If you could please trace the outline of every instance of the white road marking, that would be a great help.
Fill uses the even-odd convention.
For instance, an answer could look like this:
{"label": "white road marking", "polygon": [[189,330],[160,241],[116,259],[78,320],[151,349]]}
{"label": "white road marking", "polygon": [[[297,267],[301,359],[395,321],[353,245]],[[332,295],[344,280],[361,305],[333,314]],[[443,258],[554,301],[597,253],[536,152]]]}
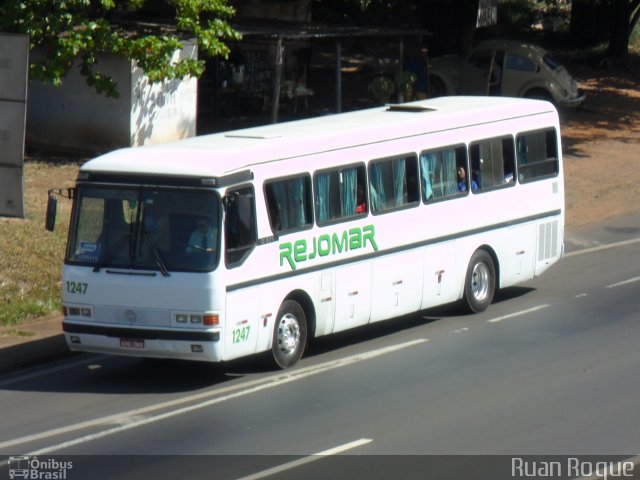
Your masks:
{"label": "white road marking", "polygon": [[[278,373],[265,378],[184,397],[117,414],[107,416],[7,441],[0,443],[0,450],[9,449],[22,444],[41,440],[91,427],[95,427],[107,424],[115,424],[115,427],[104,430],[54,445],[29,453],[29,455],[35,455],[49,453],[132,429],[191,412],[230,400],[273,388],[335,369],[347,366],[407,348],[428,342],[424,337],[410,341],[385,347],[312,366]],[[180,408],[175,407],[197,401],[202,402]],[[172,410],[154,415],[150,413],[166,409]]]}
{"label": "white road marking", "polygon": [[610,288],[615,288],[621,286],[622,286],[640,281],[640,276],[636,277],[635,277],[622,281],[608,285],[604,288],[612,289]]}
{"label": "white road marking", "polygon": [[574,237],[568,234],[565,234],[565,242],[572,243],[572,244],[586,248],[602,245],[601,242]]}
{"label": "white road marking", "polygon": [[565,258],[585,254],[592,253],[615,248],[631,245],[638,243],[640,243],[640,238],[635,238],[627,240],[612,243],[595,246],[594,247],[586,248],[563,254],[563,258]]}
{"label": "white road marking", "polygon": [[503,321],[512,318],[525,315],[537,311],[541,310],[550,306],[549,304],[543,304],[541,305],[524,310],[515,312],[488,320],[487,319],[487,323],[495,323]]}
{"label": "white road marking", "polygon": [[243,477],[237,480],[257,480],[290,470],[315,461],[322,459],[323,457],[335,455],[345,452],[372,442],[372,439],[364,438],[345,444],[305,457],[268,469]]}

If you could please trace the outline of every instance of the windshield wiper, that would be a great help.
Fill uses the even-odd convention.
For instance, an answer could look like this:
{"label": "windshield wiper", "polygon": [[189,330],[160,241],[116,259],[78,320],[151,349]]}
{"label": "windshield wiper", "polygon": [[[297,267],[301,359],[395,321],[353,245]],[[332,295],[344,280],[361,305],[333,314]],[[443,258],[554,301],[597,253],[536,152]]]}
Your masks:
{"label": "windshield wiper", "polygon": [[93,272],[99,272],[101,268],[105,266],[109,262],[118,255],[124,246],[130,243],[129,241],[131,236],[130,233],[125,233],[113,244],[107,250],[98,262],[93,268]]}
{"label": "windshield wiper", "polygon": [[154,258],[157,265],[162,275],[166,277],[170,276],[170,273],[169,273],[157,247],[150,234],[143,225],[142,230],[143,237],[149,246]]}

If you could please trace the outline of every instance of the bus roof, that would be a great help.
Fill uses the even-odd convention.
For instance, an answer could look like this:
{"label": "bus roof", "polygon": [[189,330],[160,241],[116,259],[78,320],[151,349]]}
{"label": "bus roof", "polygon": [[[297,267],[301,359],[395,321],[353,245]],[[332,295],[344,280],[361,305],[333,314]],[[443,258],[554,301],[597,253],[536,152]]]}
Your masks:
{"label": "bus roof", "polygon": [[100,156],[84,164],[80,170],[84,172],[100,172],[117,174],[216,177],[228,175],[268,162],[406,137],[508,119],[555,112],[553,105],[543,101],[502,97],[470,97],[456,96],[439,98],[337,114],[200,136],[168,143],[120,149]]}

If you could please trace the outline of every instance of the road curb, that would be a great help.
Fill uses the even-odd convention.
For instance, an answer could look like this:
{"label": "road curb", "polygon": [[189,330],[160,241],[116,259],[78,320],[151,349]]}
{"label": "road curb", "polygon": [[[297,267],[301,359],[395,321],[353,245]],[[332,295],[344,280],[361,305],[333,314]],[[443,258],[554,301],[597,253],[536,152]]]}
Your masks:
{"label": "road curb", "polygon": [[67,347],[65,339],[63,334],[49,336],[41,339],[21,343],[0,349],[0,374],[8,373],[66,356],[71,354]]}

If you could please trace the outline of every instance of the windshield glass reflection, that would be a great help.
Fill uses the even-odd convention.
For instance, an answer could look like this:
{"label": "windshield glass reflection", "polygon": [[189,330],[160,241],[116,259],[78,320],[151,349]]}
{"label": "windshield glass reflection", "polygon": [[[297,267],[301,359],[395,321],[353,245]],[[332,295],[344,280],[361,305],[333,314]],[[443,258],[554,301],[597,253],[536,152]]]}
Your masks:
{"label": "windshield glass reflection", "polygon": [[75,213],[72,222],[67,262],[92,266],[96,271],[106,267],[151,270],[157,270],[166,276],[172,271],[211,271],[218,265],[220,238],[220,199],[214,192],[198,190],[164,190],[93,188],[82,187],[78,190]]}

